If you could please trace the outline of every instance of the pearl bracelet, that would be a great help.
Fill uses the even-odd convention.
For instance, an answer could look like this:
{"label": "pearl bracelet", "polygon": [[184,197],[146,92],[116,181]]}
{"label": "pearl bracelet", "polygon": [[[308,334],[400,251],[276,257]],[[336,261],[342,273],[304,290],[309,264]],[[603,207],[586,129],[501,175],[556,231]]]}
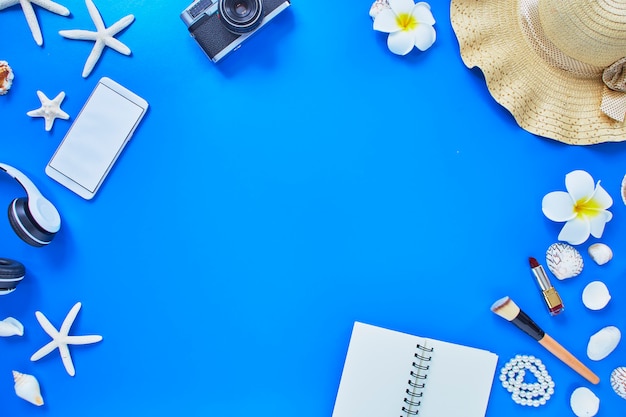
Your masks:
{"label": "pearl bracelet", "polygon": [[[551,397],[554,392],[554,388],[555,384],[541,360],[531,355],[516,355],[502,367],[499,378],[503,387],[511,393],[511,397],[515,403],[525,406],[531,406],[538,407],[545,404]],[[535,378],[537,382],[529,383],[524,381],[527,369]]]}

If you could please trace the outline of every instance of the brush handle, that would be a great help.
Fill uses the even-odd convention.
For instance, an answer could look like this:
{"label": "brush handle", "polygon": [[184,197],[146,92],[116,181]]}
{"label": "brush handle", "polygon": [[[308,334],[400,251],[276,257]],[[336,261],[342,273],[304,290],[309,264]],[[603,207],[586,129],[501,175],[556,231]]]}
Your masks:
{"label": "brush handle", "polygon": [[539,342],[541,345],[567,365],[593,384],[599,384],[599,377],[595,374],[574,356],[546,333],[543,338]]}

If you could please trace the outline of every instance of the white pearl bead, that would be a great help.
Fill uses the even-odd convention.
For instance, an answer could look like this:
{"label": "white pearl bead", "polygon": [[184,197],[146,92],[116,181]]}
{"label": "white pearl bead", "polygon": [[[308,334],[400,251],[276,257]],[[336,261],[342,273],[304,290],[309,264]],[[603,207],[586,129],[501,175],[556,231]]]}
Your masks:
{"label": "white pearl bead", "polygon": [[[530,406],[537,407],[545,404],[554,392],[555,385],[542,362],[542,361],[532,355],[517,355],[507,362],[500,372],[499,378],[503,387],[511,394],[511,398],[518,404],[525,406]],[[531,383],[525,382],[526,370],[530,372],[536,381]]]}

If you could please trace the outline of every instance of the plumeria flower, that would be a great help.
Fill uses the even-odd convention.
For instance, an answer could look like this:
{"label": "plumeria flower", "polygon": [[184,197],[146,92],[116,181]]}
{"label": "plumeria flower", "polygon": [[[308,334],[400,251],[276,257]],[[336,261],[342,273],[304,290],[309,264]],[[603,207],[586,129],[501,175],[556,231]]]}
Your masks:
{"label": "plumeria flower", "polygon": [[557,191],[545,195],[542,201],[542,211],[548,219],[557,222],[566,222],[557,239],[576,245],[583,243],[588,239],[590,234],[598,239],[602,236],[606,222],[612,220],[612,213],[606,210],[612,205],[613,201],[609,194],[600,185],[600,181],[596,185],[591,175],[585,171],[577,170],[566,175],[565,181],[567,192]]}
{"label": "plumeria flower", "polygon": [[387,41],[388,46],[391,52],[400,55],[406,55],[412,50],[414,46],[423,51],[429,48],[435,41],[436,37],[436,33],[433,27],[435,21],[428,3],[420,2],[414,4],[413,0],[388,0],[389,8],[386,8],[377,13],[374,19],[373,28],[378,31],[389,33]]}

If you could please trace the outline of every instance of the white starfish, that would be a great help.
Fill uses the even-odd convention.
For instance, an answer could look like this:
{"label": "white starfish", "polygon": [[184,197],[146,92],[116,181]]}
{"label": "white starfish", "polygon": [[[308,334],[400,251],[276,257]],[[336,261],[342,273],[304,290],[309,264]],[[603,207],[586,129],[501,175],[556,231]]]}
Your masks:
{"label": "white starfish", "polygon": [[70,376],[75,376],[75,371],[69,350],[68,345],[81,345],[95,343],[102,340],[102,336],[97,335],[71,336],[67,335],[81,307],[81,303],[77,302],[72,308],[64,320],[58,332],[57,330],[41,312],[37,311],[35,313],[36,317],[44,331],[54,339],[32,355],[30,361],[36,361],[58,348],[65,368]]}
{"label": "white starfish", "polygon": [[37,91],[37,94],[42,104],[41,108],[27,112],[27,115],[33,117],[43,117],[45,120],[45,130],[49,132],[52,128],[56,118],[67,120],[70,116],[60,108],[61,103],[65,97],[65,93],[62,91],[51,101],[42,91]]}
{"label": "white starfish", "polygon": [[96,32],[84,30],[63,30],[59,32],[60,35],[69,39],[95,41],[95,44],[85,64],[82,75],[85,79],[88,76],[101,56],[105,46],[107,46],[125,55],[130,55],[131,51],[127,46],[120,41],[114,38],[115,35],[127,27],[135,20],[132,14],[124,17],[108,28],[106,28],[99,12],[92,0],[85,0],[90,15],[96,27]]}
{"label": "white starfish", "polygon": [[35,41],[39,46],[43,46],[43,39],[36,15],[32,5],[33,4],[37,5],[51,12],[64,16],[68,16],[70,12],[67,8],[50,0],[0,0],[0,10],[10,7],[17,4],[21,5],[26,20]]}

